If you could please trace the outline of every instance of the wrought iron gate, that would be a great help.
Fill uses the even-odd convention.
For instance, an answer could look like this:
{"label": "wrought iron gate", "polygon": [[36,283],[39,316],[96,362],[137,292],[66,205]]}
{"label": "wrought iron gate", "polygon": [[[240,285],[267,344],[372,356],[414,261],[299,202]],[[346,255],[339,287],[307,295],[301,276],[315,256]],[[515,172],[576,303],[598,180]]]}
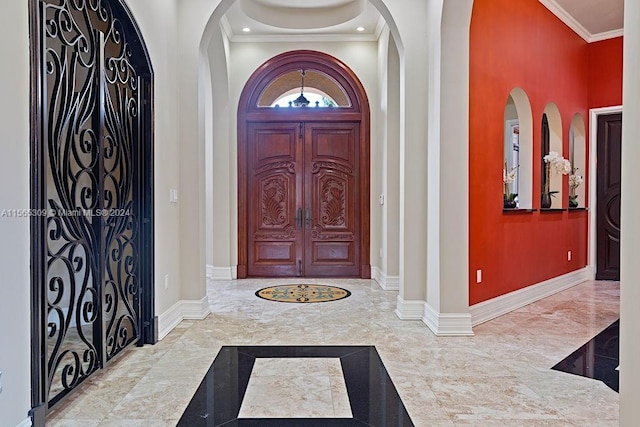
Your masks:
{"label": "wrought iron gate", "polygon": [[129,345],[153,342],[153,275],[152,96],[152,71],[142,38],[128,10],[120,0],[31,0],[32,95],[32,224],[32,333],[33,355],[32,370],[34,421]]}

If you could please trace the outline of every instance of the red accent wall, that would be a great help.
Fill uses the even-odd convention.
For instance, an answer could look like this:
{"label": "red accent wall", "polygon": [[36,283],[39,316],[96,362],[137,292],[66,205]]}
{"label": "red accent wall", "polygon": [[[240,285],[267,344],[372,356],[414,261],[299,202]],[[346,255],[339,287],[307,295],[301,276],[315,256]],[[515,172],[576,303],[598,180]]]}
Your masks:
{"label": "red accent wall", "polygon": [[[541,119],[545,106],[552,101],[558,106],[562,120],[563,152],[568,157],[568,136],[572,117],[578,112],[588,124],[589,52],[588,44],[536,0],[475,0],[470,31],[470,239],[469,270],[470,304],[475,304],[584,267],[587,263],[587,213],[583,211],[543,213],[502,213],[503,126],[505,104],[512,88],[520,87],[528,94],[533,116],[533,208],[540,208]],[[568,195],[568,176],[563,177],[563,195]],[[476,272],[482,270],[483,282],[476,285]],[[567,261],[567,250],[572,250],[572,261]],[[563,207],[568,208],[568,200],[563,200]]]}
{"label": "red accent wall", "polygon": [[589,108],[605,107],[622,105],[622,84],[623,52],[623,37],[616,38],[588,44],[589,74],[589,79],[588,98]]}

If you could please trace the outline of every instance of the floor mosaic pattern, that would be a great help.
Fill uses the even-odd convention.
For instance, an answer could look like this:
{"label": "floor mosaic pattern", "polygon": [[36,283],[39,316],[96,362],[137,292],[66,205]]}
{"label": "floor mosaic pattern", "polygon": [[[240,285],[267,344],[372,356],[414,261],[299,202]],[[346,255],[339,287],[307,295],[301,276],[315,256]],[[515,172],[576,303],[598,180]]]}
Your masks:
{"label": "floor mosaic pattern", "polygon": [[271,301],[294,303],[310,303],[335,301],[349,297],[352,293],[348,290],[333,286],[327,286],[315,284],[299,284],[295,285],[282,285],[266,287],[257,291],[255,295],[261,298]]}

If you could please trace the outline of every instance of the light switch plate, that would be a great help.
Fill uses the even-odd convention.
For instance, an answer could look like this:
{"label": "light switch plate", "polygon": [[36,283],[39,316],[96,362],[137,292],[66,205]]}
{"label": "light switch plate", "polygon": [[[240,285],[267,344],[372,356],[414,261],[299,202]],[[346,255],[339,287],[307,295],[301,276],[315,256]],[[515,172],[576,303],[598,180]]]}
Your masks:
{"label": "light switch plate", "polygon": [[170,189],[170,202],[173,203],[177,203],[178,201],[178,193],[177,189]]}

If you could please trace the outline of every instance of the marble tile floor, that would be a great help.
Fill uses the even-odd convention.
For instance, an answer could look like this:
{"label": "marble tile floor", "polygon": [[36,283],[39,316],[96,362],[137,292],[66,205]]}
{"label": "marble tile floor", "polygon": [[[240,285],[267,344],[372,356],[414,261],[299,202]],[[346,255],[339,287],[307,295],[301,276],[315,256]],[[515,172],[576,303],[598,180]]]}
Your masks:
{"label": "marble tile floor", "polygon": [[[385,426],[410,427],[414,426],[378,353],[374,346],[223,346],[178,423],[178,427],[213,427],[217,426],[258,427],[340,427]],[[332,384],[342,388],[347,400],[333,393],[336,388],[327,386],[339,375],[341,385],[336,381]],[[324,367],[319,363],[323,358],[325,362],[335,362]],[[278,368],[284,366],[286,370],[273,375]],[[268,377],[275,381],[263,382]],[[348,413],[342,411],[340,407],[348,409]]]}
{"label": "marble tile floor", "polygon": [[[131,349],[107,369],[90,379],[72,396],[63,402],[48,415],[47,426],[92,427],[125,426],[175,426],[222,346],[301,345],[374,345],[380,356],[415,426],[545,427],[588,426],[606,427],[618,425],[618,394],[599,381],[550,369],[619,318],[619,285],[615,282],[586,282],[557,294],[475,327],[473,337],[435,337],[421,321],[400,321],[394,313],[397,292],[384,291],[372,280],[322,280],[321,283],[343,287],[353,293],[348,299],[320,304],[291,304],[272,302],[255,297],[254,291],[277,282],[265,279],[213,282],[208,289],[213,314],[201,321],[184,321],[157,345]],[[276,283],[319,283],[319,280],[287,280]]]}
{"label": "marble tile floor", "polygon": [[257,358],[253,367],[246,392],[239,411],[238,418],[353,418],[350,406],[342,368],[339,358]]}

